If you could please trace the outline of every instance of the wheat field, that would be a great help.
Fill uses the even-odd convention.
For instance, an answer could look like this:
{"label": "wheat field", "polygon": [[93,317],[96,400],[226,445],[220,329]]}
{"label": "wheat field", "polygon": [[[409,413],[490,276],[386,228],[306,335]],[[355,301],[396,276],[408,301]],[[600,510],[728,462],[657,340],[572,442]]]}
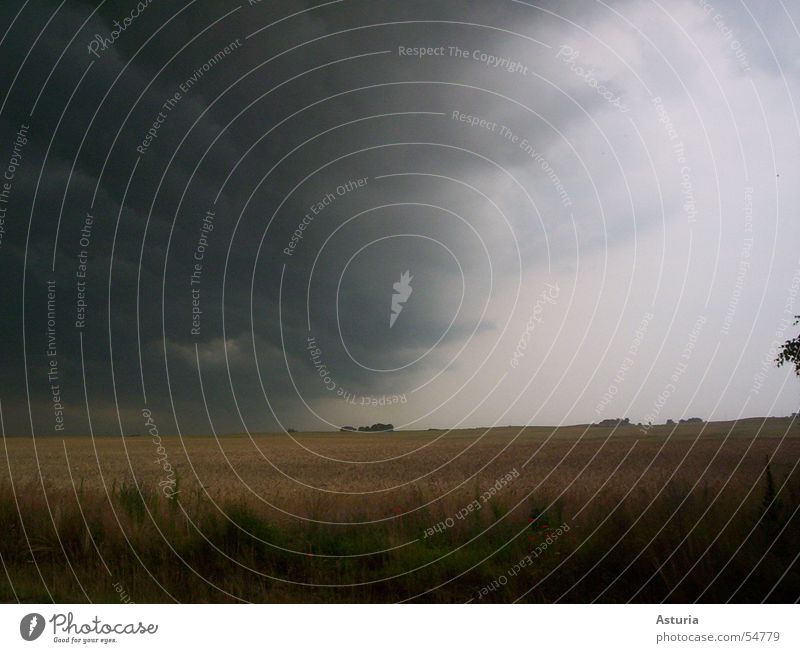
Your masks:
{"label": "wheat field", "polygon": [[[538,427],[380,433],[306,433],[189,437],[6,438],[0,454],[0,511],[5,527],[0,546],[5,573],[0,574],[1,600],[117,601],[121,591],[133,601],[460,601],[785,600],[798,583],[793,557],[800,548],[796,510],[800,502],[800,430],[792,420],[776,418],[656,427]],[[521,570],[513,566],[534,552],[536,560]]]}

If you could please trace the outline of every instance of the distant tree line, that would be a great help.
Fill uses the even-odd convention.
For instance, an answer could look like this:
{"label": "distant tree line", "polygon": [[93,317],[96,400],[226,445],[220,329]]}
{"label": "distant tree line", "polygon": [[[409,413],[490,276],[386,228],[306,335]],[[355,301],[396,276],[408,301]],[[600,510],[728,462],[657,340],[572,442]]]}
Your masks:
{"label": "distant tree line", "polygon": [[610,419],[605,419],[597,423],[592,424],[592,426],[603,427],[613,427],[629,425],[630,423],[629,418],[619,419],[621,418],[608,418]]}
{"label": "distant tree line", "polygon": [[[605,419],[597,423],[593,423],[592,426],[597,427],[612,427],[627,426],[631,424],[629,418],[608,418],[610,419]],[[680,418],[679,423],[684,424],[699,423],[703,423],[703,419],[696,417],[691,417],[693,418],[681,419]],[[666,419],[666,425],[674,425],[675,421],[671,419]]]}
{"label": "distant tree line", "polygon": [[354,432],[390,432],[394,430],[393,424],[376,423],[370,426],[362,426],[358,427],[350,426],[344,426],[339,429],[343,432],[347,431]]}

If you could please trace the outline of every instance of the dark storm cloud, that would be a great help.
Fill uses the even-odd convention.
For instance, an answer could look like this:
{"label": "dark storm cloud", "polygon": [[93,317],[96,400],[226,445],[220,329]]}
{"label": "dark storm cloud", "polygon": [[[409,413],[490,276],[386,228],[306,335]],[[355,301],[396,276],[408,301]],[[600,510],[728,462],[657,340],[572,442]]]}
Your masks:
{"label": "dark storm cloud", "polygon": [[[75,319],[77,257],[86,213],[93,215],[88,260],[84,362],[91,405],[107,405],[95,429],[114,427],[112,381],[124,415],[142,404],[138,342],[149,403],[168,408],[164,341],[169,362],[169,386],[189,428],[205,427],[196,410],[199,394],[193,346],[196,342],[211,373],[212,402],[232,408],[221,348],[228,342],[232,381],[241,409],[256,415],[254,428],[264,428],[264,404],[254,366],[250,310],[252,303],[262,376],[273,400],[290,395],[283,359],[284,351],[308,396],[323,395],[306,352],[306,284],[311,255],[335,226],[365,208],[391,203],[346,227],[327,246],[311,288],[312,332],[325,347],[327,366],[358,391],[398,384],[365,372],[338,344],[349,344],[350,354],[377,367],[397,367],[425,352],[441,338],[457,344],[474,332],[486,300],[488,262],[478,226],[489,206],[472,198],[456,203],[434,185],[429,192],[415,193],[414,202],[463,209],[462,221],[440,209],[406,205],[404,180],[375,189],[377,173],[480,169],[482,161],[463,152],[427,146],[380,146],[397,142],[464,143],[462,125],[451,125],[447,116],[419,116],[410,112],[447,112],[451,106],[473,105],[470,75],[453,75],[453,60],[408,61],[387,54],[359,57],[403,44],[489,46],[500,32],[454,25],[452,7],[416,5],[360,4],[357,10],[319,10],[295,16],[246,40],[253,29],[308,7],[298,3],[254,9],[246,6],[208,27],[236,7],[197,3],[180,12],[167,4],[151,3],[99,57],[86,51],[96,34],[107,38],[128,7],[103,5],[66,47],[95,6],[64,6],[23,68],[3,114],[4,134],[30,119],[33,135],[14,188],[18,218],[2,252],[16,303],[21,299],[26,214],[37,191],[27,254],[26,317],[31,394],[37,406],[50,407],[45,379],[46,280],[56,280],[58,363],[70,431],[83,431],[80,343]],[[202,335],[190,336],[192,299],[188,282],[205,214],[232,169],[216,207],[202,271]],[[282,253],[308,207],[348,181],[370,177],[368,187],[339,198],[318,220],[291,258]],[[414,328],[386,330],[391,285],[406,268],[413,268],[419,286],[403,320]],[[4,321],[9,352],[7,408],[22,401],[19,315]],[[11,52],[22,52],[55,7],[26,8],[4,46]],[[332,307],[344,259],[360,247],[393,232],[423,233],[427,241],[371,246],[344,272],[339,325]],[[481,23],[489,18],[484,11],[460,9],[455,21]],[[279,284],[285,263],[282,338],[277,317]],[[10,431],[24,429],[24,414],[15,409],[7,416]],[[189,82],[194,82],[166,115],[162,104]],[[457,86],[390,83],[455,78]],[[162,110],[156,139],[137,152]],[[456,260],[435,242],[462,243]],[[352,30],[361,25],[414,20],[412,24]],[[203,69],[215,54],[233,43],[231,54]],[[221,326],[223,270],[226,274],[224,340]],[[514,18],[511,9],[492,17],[494,25]],[[488,111],[498,100],[485,92],[481,100]],[[300,145],[256,187],[277,160]],[[278,53],[315,39],[314,43],[279,57]],[[60,220],[54,272],[49,268]],[[284,203],[288,191],[319,167]],[[466,285],[472,288],[452,324]],[[58,67],[42,91],[42,84],[60,56]],[[61,127],[50,145],[51,130],[61,118]],[[459,271],[458,260],[479,262]],[[166,280],[162,334],[162,278]],[[41,90],[33,119],[27,114]],[[504,79],[493,88],[512,91]],[[225,419],[221,429],[242,427]],[[49,145],[41,180],[37,173]],[[108,364],[113,349],[114,377]]]}
{"label": "dark storm cloud", "polygon": [[[4,44],[3,86],[11,90],[1,117],[4,157],[21,125],[30,123],[30,135],[15,182],[0,257],[8,300],[3,324],[3,412],[10,432],[28,431],[22,348],[22,293],[25,268],[25,336],[34,424],[41,433],[53,432],[52,392],[47,377],[47,281],[56,280],[58,364],[69,432],[87,431],[79,339],[83,336],[86,382],[97,432],[116,432],[118,404],[125,433],[141,431],[140,409],[146,404],[157,411],[164,431],[174,430],[172,406],[183,432],[208,432],[196,361],[214,425],[219,432],[275,428],[274,412],[283,424],[314,428],[347,415],[322,412],[341,389],[365,396],[403,394],[444,370],[459,384],[474,370],[513,312],[528,310],[542,283],[558,273],[570,280],[589,264],[593,283],[601,278],[601,264],[591,258],[617,248],[617,261],[636,254],[638,238],[655,238],[684,216],[680,180],[643,82],[664,96],[695,159],[694,182],[699,201],[716,189],[688,104],[674,89],[692,81],[684,66],[678,75],[609,8],[560,3],[348,2],[314,8],[311,3],[155,3],[150,3],[106,49],[87,51],[96,35],[105,38],[136,6],[131,3],[102,3],[65,3],[25,61],[25,54],[58,4],[26,6]],[[580,63],[627,101],[633,112],[622,113],[556,55],[564,42],[582,53]],[[75,329],[82,232],[88,212],[93,218],[87,261],[85,328]],[[394,327],[388,327],[393,284],[409,269],[414,289]],[[653,18],[647,8],[636,2],[614,5],[642,25]],[[704,15],[695,3],[679,3],[674,14],[695,25]],[[763,68],[770,66],[765,49],[748,40],[749,56]],[[400,55],[399,48],[439,48],[428,56]],[[701,33],[712,50],[720,31],[713,23]],[[590,338],[593,353],[605,347],[605,333]],[[742,32],[748,23],[738,14],[728,22]],[[8,25],[19,7],[0,8]],[[198,332],[192,323],[193,308],[202,310]],[[33,194],[37,199],[25,247]],[[191,284],[200,247],[204,258]],[[516,292],[524,302],[510,310]],[[320,420],[302,402],[321,410]]]}

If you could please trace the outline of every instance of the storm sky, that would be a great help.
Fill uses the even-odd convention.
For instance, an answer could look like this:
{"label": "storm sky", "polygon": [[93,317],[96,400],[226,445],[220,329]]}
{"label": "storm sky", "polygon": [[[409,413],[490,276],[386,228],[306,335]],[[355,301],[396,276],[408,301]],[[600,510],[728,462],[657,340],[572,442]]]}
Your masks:
{"label": "storm sky", "polygon": [[150,410],[163,433],[219,433],[330,429],[383,422],[407,429],[594,422],[615,416],[656,423],[690,417],[721,419],[794,413],[799,387],[791,369],[774,367],[777,345],[794,335],[800,285],[800,117],[800,9],[789,3],[682,1],[668,2],[288,2],[6,2],[0,8],[2,103],[0,107],[0,265],[2,269],[2,415],[7,435],[137,434],[146,431],[143,410]]}

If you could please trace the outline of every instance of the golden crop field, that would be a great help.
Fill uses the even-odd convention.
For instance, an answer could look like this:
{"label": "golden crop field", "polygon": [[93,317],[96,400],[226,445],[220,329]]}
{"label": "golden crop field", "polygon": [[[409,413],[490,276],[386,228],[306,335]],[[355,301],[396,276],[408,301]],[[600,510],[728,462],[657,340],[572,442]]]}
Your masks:
{"label": "golden crop field", "polygon": [[[375,518],[399,502],[407,506],[414,496],[447,502],[452,495],[470,494],[515,468],[521,477],[503,492],[507,501],[537,492],[550,496],[561,494],[580,506],[601,490],[604,497],[622,495],[629,491],[654,493],[670,479],[674,484],[742,493],[762,479],[766,457],[774,457],[773,467],[777,473],[788,472],[800,457],[800,428],[786,420],[772,419],[682,425],[673,430],[659,425],[646,434],[635,426],[619,427],[508,428],[357,434],[344,433],[272,434],[215,437],[162,437],[166,460],[175,469],[183,492],[194,488],[217,498],[244,497],[313,518],[310,506],[326,506],[346,522],[348,516],[363,512]],[[61,490],[82,484],[88,491],[135,480],[142,487],[156,488],[168,476],[159,460],[156,443],[147,435],[127,438],[8,438],[1,452],[0,479]]]}
{"label": "golden crop field", "polygon": [[[43,599],[49,591],[74,600],[114,596],[98,569],[100,560],[134,600],[405,600],[514,600],[545,577],[534,574],[482,595],[480,590],[560,525],[568,525],[552,555],[543,555],[534,573],[559,569],[524,600],[584,600],[587,592],[613,601],[636,595],[642,600],[658,600],[669,590],[671,600],[688,600],[708,586],[707,601],[736,590],[737,577],[714,579],[712,560],[727,555],[739,580],[759,556],[739,560],[737,548],[778,556],[777,539],[796,547],[796,518],[800,429],[788,418],[654,427],[647,432],[633,425],[618,427],[507,428],[383,433],[306,433],[197,437],[7,438],[1,451],[0,487],[4,524],[10,524],[1,551],[9,573],[0,583],[4,600],[26,592]],[[759,582],[787,571],[782,557],[768,575],[759,570]],[[733,599],[750,600],[767,590],[760,584]],[[57,584],[33,572],[43,566],[59,577]]]}

